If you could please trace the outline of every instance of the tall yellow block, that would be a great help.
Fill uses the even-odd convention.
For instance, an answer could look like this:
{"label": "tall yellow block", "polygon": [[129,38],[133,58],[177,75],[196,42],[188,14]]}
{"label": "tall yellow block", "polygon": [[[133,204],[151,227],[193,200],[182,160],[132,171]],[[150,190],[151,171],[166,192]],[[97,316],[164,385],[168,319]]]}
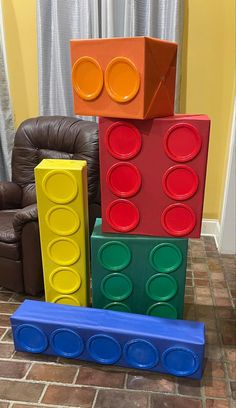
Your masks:
{"label": "tall yellow block", "polygon": [[43,263],[44,280],[46,301],[57,303],[81,306],[87,306],[89,303],[89,247],[88,214],[87,169],[86,161],[72,160],[62,160],[44,159],[35,169],[35,174],[40,235]]}

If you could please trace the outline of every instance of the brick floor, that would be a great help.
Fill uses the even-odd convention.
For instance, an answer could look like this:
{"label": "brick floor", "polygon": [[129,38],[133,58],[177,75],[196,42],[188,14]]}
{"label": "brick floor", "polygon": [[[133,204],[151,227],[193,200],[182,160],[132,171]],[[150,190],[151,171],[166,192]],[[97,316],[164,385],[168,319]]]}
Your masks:
{"label": "brick floor", "polygon": [[206,325],[206,356],[204,376],[201,381],[197,381],[140,371],[100,366],[83,362],[54,357],[14,352],[9,321],[9,317],[24,299],[24,295],[10,292],[0,287],[0,408],[49,408],[64,407],[97,408],[236,408],[236,336],[235,332],[236,324],[235,311],[233,307],[236,297],[236,257],[218,254],[213,238],[205,237],[198,240],[189,240],[188,266],[186,286],[185,319],[204,321]]}

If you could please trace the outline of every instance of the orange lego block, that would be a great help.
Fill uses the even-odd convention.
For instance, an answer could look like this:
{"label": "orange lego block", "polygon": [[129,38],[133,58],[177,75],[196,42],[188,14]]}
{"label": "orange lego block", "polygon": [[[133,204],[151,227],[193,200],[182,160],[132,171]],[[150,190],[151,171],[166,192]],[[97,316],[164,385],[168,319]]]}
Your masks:
{"label": "orange lego block", "polygon": [[169,116],[173,114],[174,108],[177,44],[175,43],[148,37],[136,37],[132,38],[93,39],[83,40],[71,40],[72,84],[73,84],[74,106],[75,114],[113,117],[120,118],[145,119],[149,118]]}

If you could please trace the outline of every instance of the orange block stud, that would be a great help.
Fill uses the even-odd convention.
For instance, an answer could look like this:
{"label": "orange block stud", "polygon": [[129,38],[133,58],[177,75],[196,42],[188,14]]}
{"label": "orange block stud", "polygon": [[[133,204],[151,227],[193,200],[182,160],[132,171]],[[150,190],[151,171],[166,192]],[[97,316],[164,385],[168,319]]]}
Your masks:
{"label": "orange block stud", "polygon": [[175,84],[176,66],[177,44],[175,43],[147,37],[136,37],[132,38],[93,39],[83,40],[71,40],[72,78],[75,114],[88,115],[122,118],[145,119],[172,115],[174,111]]}

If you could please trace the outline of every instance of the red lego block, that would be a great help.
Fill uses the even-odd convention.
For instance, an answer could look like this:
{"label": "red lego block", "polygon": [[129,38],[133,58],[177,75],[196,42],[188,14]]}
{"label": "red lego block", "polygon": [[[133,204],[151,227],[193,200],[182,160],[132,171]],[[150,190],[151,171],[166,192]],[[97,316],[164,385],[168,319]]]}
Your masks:
{"label": "red lego block", "polygon": [[101,185],[102,203],[102,232],[111,232],[159,236],[189,237],[196,238],[200,237],[209,138],[210,120],[206,115],[176,115],[174,116],[149,120],[125,120],[101,118],[99,124]]}

